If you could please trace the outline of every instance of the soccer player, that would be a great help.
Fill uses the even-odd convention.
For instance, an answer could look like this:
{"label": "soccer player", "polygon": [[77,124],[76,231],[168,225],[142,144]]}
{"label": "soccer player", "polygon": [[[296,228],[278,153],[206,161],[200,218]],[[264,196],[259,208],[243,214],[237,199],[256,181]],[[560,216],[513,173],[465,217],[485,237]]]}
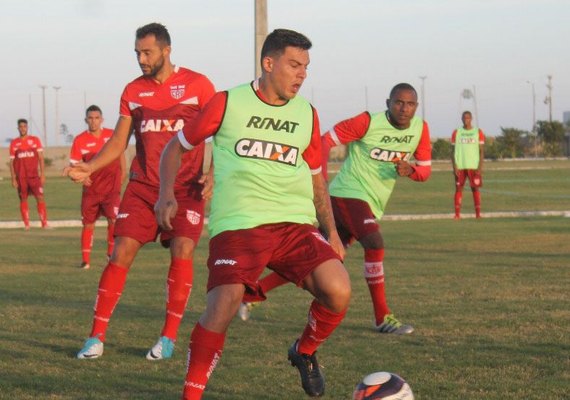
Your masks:
{"label": "soccer player", "polygon": [[[308,321],[303,333],[289,348],[288,359],[299,371],[303,388],[311,397],[324,394],[324,382],[315,351],[333,332],[345,315],[351,295],[348,275],[340,260],[345,254],[334,224],[326,183],[321,171],[321,157],[319,124],[316,110],[304,99],[297,95],[307,75],[311,42],[303,34],[279,28],[268,35],[261,50],[262,75],[259,80],[216,94],[203,111],[168,143],[161,158],[160,197],[156,207],[159,224],[168,230],[177,207],[173,186],[180,155],[185,150],[190,150],[209,136],[213,136],[214,184],[209,223],[210,238],[208,266],[209,270],[207,307],[192,331],[189,349],[189,360],[183,396],[185,400],[201,398],[209,377],[221,356],[227,330],[240,304],[244,291],[254,290],[257,279],[266,266],[313,294],[315,298],[310,307]],[[317,220],[329,237],[328,243],[314,226]]]}
{"label": "soccer player", "polygon": [[[120,202],[121,185],[126,175],[126,162],[124,152],[118,159],[91,175],[89,185],[84,185],[81,202],[81,211],[83,227],[81,237],[82,262],[80,268],[85,269],[90,269],[90,256],[92,248],[95,223],[100,216],[104,216],[107,220],[107,258],[109,259],[112,253],[114,244],[114,226]],[[70,166],[81,162],[88,162],[98,153],[113,134],[113,130],[102,126],[104,121],[101,109],[96,105],[92,105],[86,109],[85,121],[88,126],[87,130],[77,135],[74,140],[70,152]]]}
{"label": "soccer player", "polygon": [[39,138],[28,134],[28,121],[20,118],[17,122],[19,134],[18,138],[12,140],[9,149],[10,159],[9,163],[12,183],[12,186],[17,189],[20,202],[20,206],[21,216],[24,223],[25,230],[29,230],[30,226],[29,219],[29,208],[27,199],[30,192],[36,199],[37,207],[37,211],[40,218],[42,228],[48,228],[47,213],[47,209],[44,197],[43,185],[45,184],[45,169],[42,144]]}
{"label": "soccer player", "polygon": [[472,125],[472,115],[470,111],[463,111],[462,116],[463,127],[458,128],[452,133],[451,142],[453,148],[452,163],[456,189],[454,199],[455,219],[460,219],[460,215],[463,190],[466,178],[469,178],[474,204],[476,218],[481,218],[481,197],[479,189],[482,185],[482,174],[484,155],[484,149],[485,137],[481,129]]}
{"label": "soccer player", "polygon": [[171,260],[167,281],[167,298],[165,322],[159,340],[147,353],[147,359],[154,360],[166,359],[172,356],[177,333],[191,290],[193,278],[192,256],[203,227],[204,201],[201,194],[203,186],[202,166],[204,154],[204,143],[196,143],[196,147],[185,155],[174,185],[175,195],[180,206],[173,222],[173,231],[161,232],[154,215],[154,206],[158,198],[159,184],[159,159],[165,144],[208,102],[215,92],[212,84],[205,75],[171,64],[171,41],[169,33],[164,25],[152,23],[139,28],[136,33],[135,50],[142,75],[127,85],[121,97],[120,116],[113,135],[98,154],[87,163],[81,162],[67,169],[69,176],[78,183],[87,180],[91,174],[114,161],[124,152],[133,131],[136,139],[136,154],[131,166],[130,179],[121,202],[115,226],[115,245],[114,250],[100,280],[91,333],[84,346],[76,356],[81,359],[100,357],[103,353],[106,330],[113,311],[119,300],[126,281],[127,274],[140,248],[146,243],[153,242],[160,233],[161,244],[170,248]]}
{"label": "soccer player", "polygon": [[[331,183],[329,188],[336,226],[344,245],[348,247],[354,240],[359,241],[364,251],[364,274],[373,304],[376,330],[381,333],[408,334],[413,332],[413,326],[401,323],[391,312],[386,301],[384,267],[383,263],[385,251],[383,238],[378,221],[384,213],[398,176],[407,177],[415,181],[426,181],[431,173],[431,145],[428,124],[414,115],[418,104],[415,88],[406,83],[400,83],[391,90],[386,111],[372,114],[364,112],[352,118],[340,122],[322,136],[323,159],[327,160],[331,147],[343,144],[348,145],[348,154],[340,171]],[[275,274],[271,274],[260,280],[257,294],[245,296],[238,315],[246,321],[253,301],[263,301],[268,291],[284,283],[283,279]],[[411,163],[412,154],[415,162]]]}

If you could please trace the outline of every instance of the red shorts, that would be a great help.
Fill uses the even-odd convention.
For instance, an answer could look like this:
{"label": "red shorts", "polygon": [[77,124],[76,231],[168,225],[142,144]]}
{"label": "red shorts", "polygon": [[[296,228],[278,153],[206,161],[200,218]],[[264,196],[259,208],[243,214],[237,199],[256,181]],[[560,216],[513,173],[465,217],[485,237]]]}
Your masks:
{"label": "red shorts", "polygon": [[458,170],[458,173],[455,177],[455,181],[456,187],[463,187],[467,178],[469,178],[470,186],[472,188],[477,188],[482,187],[482,176],[477,170],[473,170],[469,169],[470,170]]}
{"label": "red shorts", "polygon": [[334,217],[337,230],[342,241],[345,246],[350,245],[355,239],[359,240],[369,234],[380,231],[380,227],[368,203],[362,200],[356,199],[344,198],[331,196],[331,200]]}
{"label": "red shorts", "polygon": [[178,212],[172,221],[173,231],[161,231],[157,223],[154,212],[154,206],[158,198],[158,188],[135,181],[131,181],[127,186],[120,205],[116,221],[114,235],[133,238],[143,244],[155,241],[158,235],[163,246],[168,247],[172,238],[177,237],[188,237],[197,245],[203,228],[204,218],[204,202],[201,196],[202,185],[191,185],[183,189],[178,189],[175,194],[178,205]]}
{"label": "red shorts", "polygon": [[257,281],[266,266],[291,282],[299,286],[308,274],[325,261],[332,259],[340,259],[330,245],[314,226],[307,224],[285,223],[263,225],[249,229],[222,232],[211,239],[209,243],[209,256],[208,261],[209,275],[207,287],[208,291],[220,285],[240,283],[244,284],[248,292],[254,293],[257,287]]}
{"label": "red shorts", "polygon": [[21,200],[27,200],[28,196],[30,193],[35,197],[43,195],[43,188],[40,177],[32,177],[26,178],[18,179],[18,194]]}
{"label": "red shorts", "polygon": [[103,216],[108,219],[115,220],[118,212],[120,201],[120,192],[111,192],[104,195],[94,195],[84,194],[82,195],[81,208],[82,221],[83,225],[95,223],[100,216]]}

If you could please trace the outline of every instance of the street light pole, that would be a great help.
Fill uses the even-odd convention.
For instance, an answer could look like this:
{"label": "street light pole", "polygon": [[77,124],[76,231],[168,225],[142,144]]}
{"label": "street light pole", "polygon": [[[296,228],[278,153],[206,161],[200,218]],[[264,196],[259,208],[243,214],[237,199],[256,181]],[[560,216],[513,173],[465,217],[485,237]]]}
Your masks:
{"label": "street light pole", "polygon": [[55,91],[55,143],[56,147],[58,145],[59,127],[59,98],[58,93],[59,95],[59,89],[61,89],[61,86],[52,86]]}
{"label": "street light pole", "polygon": [[422,118],[425,122],[425,78],[426,80],[427,76],[421,76],[418,78],[420,78],[422,82],[421,85],[421,104],[422,114]]}
{"label": "street light pole", "polygon": [[255,46],[254,57],[255,73],[254,80],[261,76],[261,69],[260,60],[261,50],[266,37],[268,33],[267,18],[267,0],[255,0]]}
{"label": "street light pole", "polygon": [[546,86],[548,90],[548,97],[545,99],[545,103],[548,104],[549,108],[549,122],[552,122],[552,89],[553,87],[551,81],[552,83],[552,75],[547,75],[548,80],[548,84]]}
{"label": "street light pole", "polygon": [[43,126],[43,134],[44,144],[43,142],[44,147],[47,147],[47,135],[46,114],[46,110],[45,91],[48,85],[39,85],[39,86],[42,90],[42,106]]}

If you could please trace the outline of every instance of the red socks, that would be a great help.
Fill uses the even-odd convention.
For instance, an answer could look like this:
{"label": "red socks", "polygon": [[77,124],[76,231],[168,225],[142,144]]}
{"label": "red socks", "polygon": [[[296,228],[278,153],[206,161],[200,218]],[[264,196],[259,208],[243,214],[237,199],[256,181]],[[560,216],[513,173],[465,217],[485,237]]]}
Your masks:
{"label": "red socks", "polygon": [[38,202],[37,205],[37,209],[40,219],[42,228],[47,226],[47,212],[46,203],[44,202]]}
{"label": "red socks", "polygon": [[167,282],[167,293],[166,316],[165,323],[162,331],[161,336],[165,336],[175,341],[177,336],[177,332],[183,316],[192,287],[193,275],[193,267],[192,260],[173,258],[170,267]]}
{"label": "red socks", "polygon": [[114,246],[114,228],[115,224],[113,223],[108,223],[107,232],[107,256],[111,256],[113,252]]}
{"label": "red socks", "polygon": [[368,285],[373,305],[376,323],[377,325],[383,322],[384,316],[390,313],[390,311],[386,300],[384,274],[383,267],[384,249],[365,249],[364,276]]}
{"label": "red socks", "polygon": [[106,330],[111,316],[121,296],[126,280],[128,269],[112,263],[109,263],[103,272],[100,280],[96,302],[94,308],[94,314],[92,330],[90,334],[90,338],[99,335],[100,340],[104,342]]}
{"label": "red socks", "polygon": [[92,228],[88,228],[84,226],[82,230],[81,239],[82,261],[86,263],[90,263],[90,255],[93,244],[93,235],[94,231]]}
{"label": "red socks", "polygon": [[191,339],[188,352],[188,367],[184,387],[183,396],[183,400],[200,400],[210,376],[221,357],[225,339],[225,333],[219,333],[207,330],[197,323],[191,335]]}
{"label": "red socks", "polygon": [[25,228],[29,230],[29,209],[28,202],[26,201],[22,201],[21,200],[20,205],[21,216],[24,223]]}
{"label": "red socks", "polygon": [[473,197],[475,209],[476,218],[480,218],[481,216],[481,195],[479,190],[475,190],[474,192],[473,190]]}
{"label": "red socks", "polygon": [[319,345],[327,339],[341,322],[346,314],[346,310],[340,313],[335,313],[329,310],[315,300],[312,301],[308,316],[308,322],[303,333],[298,342],[297,350],[299,353],[311,355],[315,352]]}
{"label": "red socks", "polygon": [[462,201],[462,191],[456,191],[455,194],[454,199],[455,217],[458,218],[460,217],[460,213]]}

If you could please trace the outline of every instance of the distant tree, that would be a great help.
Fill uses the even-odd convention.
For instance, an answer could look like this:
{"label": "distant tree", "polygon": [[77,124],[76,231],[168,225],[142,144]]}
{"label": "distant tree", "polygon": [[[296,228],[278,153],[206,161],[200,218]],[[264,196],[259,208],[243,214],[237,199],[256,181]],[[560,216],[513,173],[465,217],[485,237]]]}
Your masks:
{"label": "distant tree", "polygon": [[432,146],[432,159],[437,160],[450,160],[452,153],[452,146],[449,140],[440,138],[435,141]]}
{"label": "distant tree", "polygon": [[543,151],[545,156],[550,157],[561,156],[563,152],[564,135],[565,131],[564,125],[558,121],[537,121],[537,134],[542,143]]}
{"label": "distant tree", "polygon": [[496,138],[492,137],[486,137],[484,148],[484,155],[485,159],[497,160],[497,159],[501,158],[501,156],[498,143],[497,142]]}
{"label": "distant tree", "polygon": [[501,135],[497,139],[497,144],[500,156],[504,158],[513,158],[522,157],[524,153],[524,144],[523,142],[528,133],[522,130],[514,128],[505,128],[501,127]]}

